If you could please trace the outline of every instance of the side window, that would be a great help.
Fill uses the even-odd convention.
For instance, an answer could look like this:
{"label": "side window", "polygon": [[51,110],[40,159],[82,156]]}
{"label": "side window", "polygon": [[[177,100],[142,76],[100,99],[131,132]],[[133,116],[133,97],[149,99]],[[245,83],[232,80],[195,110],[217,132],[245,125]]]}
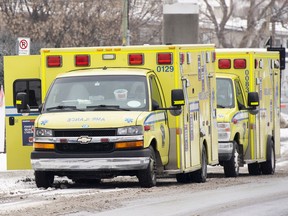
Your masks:
{"label": "side window", "polygon": [[150,77],[151,89],[152,101],[157,102],[160,108],[163,108],[163,103],[162,103],[160,91],[156,81],[156,78],[153,76]]}
{"label": "side window", "polygon": [[240,85],[239,81],[235,81],[236,95],[237,100],[239,109],[241,109],[245,105],[243,96]]}
{"label": "side window", "polygon": [[41,103],[41,81],[38,79],[23,79],[19,80],[15,80],[13,84],[13,98],[14,106],[16,106],[16,97],[17,93],[21,92],[25,92],[27,93],[28,103],[31,109],[32,108],[38,108]]}

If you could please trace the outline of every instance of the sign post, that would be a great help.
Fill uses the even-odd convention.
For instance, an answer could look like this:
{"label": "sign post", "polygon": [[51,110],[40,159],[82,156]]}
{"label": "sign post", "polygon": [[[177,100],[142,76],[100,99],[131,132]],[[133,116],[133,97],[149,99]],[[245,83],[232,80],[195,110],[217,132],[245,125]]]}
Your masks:
{"label": "sign post", "polygon": [[6,154],[5,143],[5,97],[4,92],[3,85],[0,85],[0,170],[7,170]]}
{"label": "sign post", "polygon": [[18,55],[30,55],[30,38],[21,38],[23,37],[17,39],[17,41]]}

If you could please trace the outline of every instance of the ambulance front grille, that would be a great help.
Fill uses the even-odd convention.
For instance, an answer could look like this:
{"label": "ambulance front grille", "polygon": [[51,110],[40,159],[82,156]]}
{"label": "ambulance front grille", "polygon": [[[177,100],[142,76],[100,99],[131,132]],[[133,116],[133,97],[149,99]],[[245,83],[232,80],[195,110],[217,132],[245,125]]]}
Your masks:
{"label": "ambulance front grille", "polygon": [[115,130],[117,129],[93,129],[89,130],[85,129],[86,130],[55,130],[55,137],[74,137],[87,136],[91,137],[108,136],[116,136],[117,131]]}
{"label": "ambulance front grille", "polygon": [[55,151],[59,153],[100,153],[109,152],[113,151],[114,147],[114,143],[91,143],[87,144],[71,143],[59,143],[55,145]]}

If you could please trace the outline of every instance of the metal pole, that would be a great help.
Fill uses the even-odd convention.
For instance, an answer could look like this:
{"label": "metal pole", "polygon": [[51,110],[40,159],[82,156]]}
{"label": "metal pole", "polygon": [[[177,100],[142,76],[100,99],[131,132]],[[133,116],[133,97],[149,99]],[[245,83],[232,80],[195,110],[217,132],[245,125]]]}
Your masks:
{"label": "metal pole", "polygon": [[130,34],[129,29],[129,0],[123,0],[123,10],[122,27],[122,44],[123,46],[130,45],[129,32]]}

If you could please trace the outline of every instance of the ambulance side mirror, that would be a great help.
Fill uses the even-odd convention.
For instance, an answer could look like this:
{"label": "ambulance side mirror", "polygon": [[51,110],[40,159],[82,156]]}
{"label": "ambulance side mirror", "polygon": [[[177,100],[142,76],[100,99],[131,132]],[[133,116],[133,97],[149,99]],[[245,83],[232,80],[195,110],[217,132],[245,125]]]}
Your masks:
{"label": "ambulance side mirror", "polygon": [[255,115],[259,112],[259,109],[258,111],[257,106],[259,106],[259,94],[256,92],[249,92],[248,95],[248,110],[250,114]]}
{"label": "ambulance side mirror", "polygon": [[181,106],[185,105],[184,94],[183,90],[181,89],[173,89],[171,92],[171,102],[172,106],[169,108],[170,112],[171,115],[176,116],[180,115],[182,112]]}
{"label": "ambulance side mirror", "polygon": [[171,102],[172,106],[181,106],[185,105],[184,94],[183,90],[181,89],[173,89],[171,92]]}
{"label": "ambulance side mirror", "polygon": [[18,94],[17,92],[16,98],[16,102],[17,112],[20,113],[25,113],[29,112],[28,100],[27,93],[23,92],[19,92]]}

